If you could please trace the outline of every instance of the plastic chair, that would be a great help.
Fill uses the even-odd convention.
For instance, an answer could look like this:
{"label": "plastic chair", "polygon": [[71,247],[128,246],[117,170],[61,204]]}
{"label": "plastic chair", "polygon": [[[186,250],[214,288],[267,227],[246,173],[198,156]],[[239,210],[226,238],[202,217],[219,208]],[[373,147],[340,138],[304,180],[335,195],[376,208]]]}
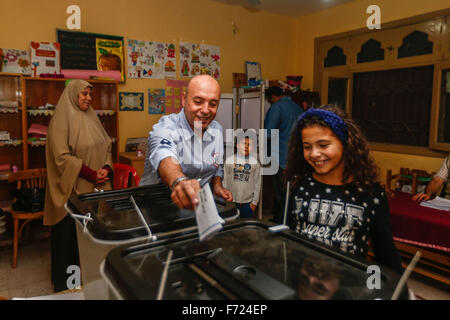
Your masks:
{"label": "plastic chair", "polygon": [[[19,190],[23,187],[31,189],[34,188],[45,188],[46,184],[46,171],[45,167],[40,169],[32,169],[19,171],[9,174],[8,182],[17,182],[17,190]],[[30,222],[34,220],[42,218],[44,214],[44,211],[33,212],[29,211],[16,211],[13,209],[11,209],[11,215],[13,219],[14,230],[13,249],[12,268],[16,268],[17,264],[18,248],[18,241],[22,233],[24,227]],[[24,220],[22,224],[20,224],[20,220]]]}
{"label": "plastic chair", "polygon": [[114,190],[119,189],[124,189],[132,186],[132,182],[130,178],[130,174],[131,174],[135,184],[137,186],[139,185],[140,179],[136,172],[135,168],[129,165],[120,163],[114,163],[114,175],[113,186]]}

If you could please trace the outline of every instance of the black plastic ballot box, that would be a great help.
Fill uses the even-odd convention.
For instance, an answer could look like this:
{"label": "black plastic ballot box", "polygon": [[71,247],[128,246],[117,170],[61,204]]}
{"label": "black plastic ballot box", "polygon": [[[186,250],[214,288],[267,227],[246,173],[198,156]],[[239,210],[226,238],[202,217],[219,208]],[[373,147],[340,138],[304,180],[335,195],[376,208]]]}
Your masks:
{"label": "black plastic ballot box", "polygon": [[132,245],[116,247],[108,253],[103,268],[103,276],[117,299],[154,299],[181,300],[268,299],[272,300],[287,299],[390,299],[401,276],[384,267],[380,268],[378,289],[370,277],[375,275],[367,261],[346,254],[300,237],[290,230],[274,233],[270,231],[268,226],[258,221],[242,220],[228,224],[211,239],[199,242],[198,234],[192,232],[158,240],[150,243],[137,243]]}
{"label": "black plastic ballot box", "polygon": [[95,296],[91,298],[126,299],[210,299],[214,300],[235,299],[390,299],[401,276],[383,266],[373,266],[367,261],[301,237],[292,231],[271,232],[268,225],[258,221],[236,219],[238,215],[235,204],[215,199],[219,214],[226,222],[225,226],[209,240],[200,241],[194,211],[178,209],[170,198],[170,191],[165,185],[153,185],[106,192],[99,192],[70,197],[66,206],[72,216],[76,217],[83,285],[100,281],[102,288],[102,297]]}
{"label": "black plastic ballot box", "polygon": [[[66,204],[66,208],[71,216],[77,221],[76,225],[81,268],[82,282],[83,286],[95,282],[99,282],[96,287],[94,299],[109,298],[104,294],[98,292],[107,287],[100,272],[100,267],[108,252],[119,245],[131,244],[139,241],[150,242],[172,237],[184,233],[197,233],[197,226],[195,212],[191,210],[179,209],[170,198],[170,189],[163,184],[154,185],[102,192],[97,192],[71,196]],[[219,215],[227,222],[236,219],[238,215],[235,204],[226,202],[222,199],[215,199]]]}

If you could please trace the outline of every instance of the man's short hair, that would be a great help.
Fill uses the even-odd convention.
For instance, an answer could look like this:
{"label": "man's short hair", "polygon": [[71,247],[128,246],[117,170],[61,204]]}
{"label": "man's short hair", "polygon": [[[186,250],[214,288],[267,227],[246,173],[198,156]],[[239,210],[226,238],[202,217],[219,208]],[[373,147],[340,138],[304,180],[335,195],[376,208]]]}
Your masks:
{"label": "man's short hair", "polygon": [[265,91],[265,94],[266,98],[270,98],[273,95],[278,96],[276,97],[282,96],[284,92],[283,91],[280,87],[274,86],[270,87]]}

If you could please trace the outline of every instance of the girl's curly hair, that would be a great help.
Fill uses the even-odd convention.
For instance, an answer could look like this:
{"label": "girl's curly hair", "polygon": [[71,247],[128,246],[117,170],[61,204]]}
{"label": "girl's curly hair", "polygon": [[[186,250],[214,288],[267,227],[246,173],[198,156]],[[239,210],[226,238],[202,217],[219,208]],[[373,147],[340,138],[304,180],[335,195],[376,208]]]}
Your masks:
{"label": "girl's curly hair", "polygon": [[[366,139],[356,122],[352,119],[340,108],[334,105],[324,105],[317,108],[323,110],[330,111],[336,114],[347,124],[348,136],[346,143],[344,143],[344,169],[342,182],[351,181],[350,183],[359,187],[364,186],[369,187],[374,183],[378,182],[378,168],[370,155],[369,147]],[[327,123],[317,116],[312,116],[303,119],[295,125],[290,138],[288,148],[287,164],[284,176],[285,180],[289,180],[293,187],[302,179],[307,175],[311,174],[314,170],[304,158],[302,142],[300,133],[303,128],[314,126],[321,126],[331,129]]]}

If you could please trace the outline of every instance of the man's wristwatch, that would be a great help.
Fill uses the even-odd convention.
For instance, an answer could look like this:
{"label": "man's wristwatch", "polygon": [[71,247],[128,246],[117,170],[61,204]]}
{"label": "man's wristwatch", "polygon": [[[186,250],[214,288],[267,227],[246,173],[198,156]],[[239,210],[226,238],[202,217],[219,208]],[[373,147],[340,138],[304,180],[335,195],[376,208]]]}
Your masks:
{"label": "man's wristwatch", "polygon": [[176,185],[180,182],[184,180],[188,180],[189,179],[185,176],[182,176],[178,178],[172,183],[171,188],[172,192],[173,191]]}

